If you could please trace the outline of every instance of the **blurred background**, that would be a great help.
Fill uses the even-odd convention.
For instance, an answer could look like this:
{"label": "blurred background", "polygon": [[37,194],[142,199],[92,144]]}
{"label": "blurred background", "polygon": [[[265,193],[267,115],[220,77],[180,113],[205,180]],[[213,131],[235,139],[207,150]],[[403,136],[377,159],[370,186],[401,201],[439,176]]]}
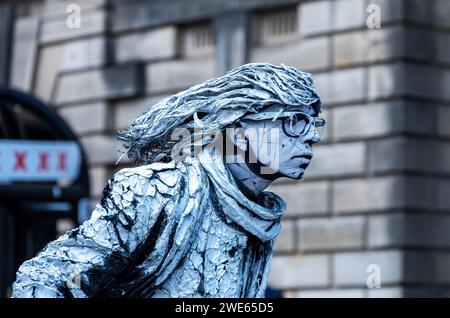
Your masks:
{"label": "blurred background", "polygon": [[329,121],[325,140],[315,147],[315,156],[302,183],[279,181],[270,188],[283,197],[288,205],[272,262],[269,285],[286,297],[449,297],[450,290],[450,0],[146,0],[68,0],[3,1],[0,5],[0,201],[0,296],[7,296],[17,268],[25,260],[35,255],[45,243],[83,221],[100,198],[107,179],[130,163],[126,159],[115,165],[120,155],[114,132],[127,126],[131,120],[163,98],[247,62],[283,63],[312,73],[324,106],[323,115]]}

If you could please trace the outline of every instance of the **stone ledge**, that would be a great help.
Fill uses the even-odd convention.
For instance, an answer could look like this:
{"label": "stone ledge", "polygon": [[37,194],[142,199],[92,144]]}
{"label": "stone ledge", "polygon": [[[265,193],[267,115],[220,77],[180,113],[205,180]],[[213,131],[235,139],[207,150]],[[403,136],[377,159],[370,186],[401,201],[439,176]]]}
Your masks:
{"label": "stone ledge", "polygon": [[108,99],[106,100],[129,97],[139,95],[142,91],[143,81],[143,69],[140,64],[123,64],[102,69],[90,70],[81,72],[64,74],[60,77],[55,96],[55,103],[60,104],[79,103],[83,101],[91,101],[103,99]]}

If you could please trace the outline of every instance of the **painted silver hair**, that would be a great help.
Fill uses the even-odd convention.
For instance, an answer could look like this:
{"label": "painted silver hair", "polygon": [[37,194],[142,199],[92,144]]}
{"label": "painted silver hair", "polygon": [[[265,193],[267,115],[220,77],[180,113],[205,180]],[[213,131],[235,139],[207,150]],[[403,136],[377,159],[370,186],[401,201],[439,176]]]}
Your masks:
{"label": "painted silver hair", "polygon": [[281,109],[289,107],[313,106],[320,102],[320,98],[313,85],[312,75],[284,65],[277,66],[265,63],[253,63],[243,65],[220,77],[208,80],[179,93],[166,98],[151,107],[147,111],[131,122],[129,128],[118,132],[118,138],[126,142],[124,146],[127,154],[134,164],[148,164],[164,157],[168,157],[175,142],[169,139],[175,128],[201,128],[201,132],[194,132],[194,134],[212,134],[216,131],[221,131],[226,127],[241,120],[246,114],[262,112],[268,106],[279,105]]}

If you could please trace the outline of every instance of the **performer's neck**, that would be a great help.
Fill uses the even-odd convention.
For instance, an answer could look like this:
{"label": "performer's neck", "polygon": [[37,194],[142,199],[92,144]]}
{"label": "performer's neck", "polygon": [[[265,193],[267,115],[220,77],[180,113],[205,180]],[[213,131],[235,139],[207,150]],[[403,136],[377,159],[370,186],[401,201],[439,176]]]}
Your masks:
{"label": "performer's neck", "polygon": [[273,180],[267,179],[262,177],[254,172],[252,168],[249,164],[245,163],[226,163],[227,166],[234,178],[238,186],[243,193],[249,198],[255,201],[257,201],[260,194],[264,190],[271,184]]}

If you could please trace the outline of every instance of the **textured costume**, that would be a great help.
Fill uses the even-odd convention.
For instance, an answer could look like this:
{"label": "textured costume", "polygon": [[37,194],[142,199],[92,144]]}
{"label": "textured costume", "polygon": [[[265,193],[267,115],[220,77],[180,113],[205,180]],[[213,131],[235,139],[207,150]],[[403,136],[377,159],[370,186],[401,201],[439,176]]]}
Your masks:
{"label": "textured costume", "polygon": [[[249,200],[240,192],[222,161],[222,157],[214,157],[213,151],[202,154],[199,160],[189,158],[183,162],[158,163],[122,170],[113,177],[105,189],[103,198],[94,211],[91,219],[47,246],[37,257],[24,263],[20,268],[14,288],[14,296],[57,297],[87,297],[91,296],[130,297],[260,297],[264,295],[273,242],[280,229],[279,219],[285,208],[284,200],[269,192],[264,193],[263,206]],[[68,288],[67,281],[78,272],[81,279],[80,287]]]}
{"label": "textured costume", "polygon": [[136,119],[127,130],[118,136],[128,142],[128,152],[141,166],[123,169],[113,176],[104,190],[102,199],[95,209],[90,220],[51,243],[34,258],[25,262],[19,269],[13,288],[13,297],[264,297],[274,240],[280,231],[280,219],[285,209],[284,200],[272,193],[263,191],[258,202],[250,200],[241,191],[216,148],[205,147],[196,157],[188,157],[181,161],[152,162],[159,155],[168,160],[167,137],[173,129],[180,126],[191,128],[196,121],[208,134],[213,129],[221,129],[249,115],[261,112],[268,106],[279,105],[280,113],[284,108],[313,105],[320,99],[312,87],[310,75],[289,67],[264,64],[250,64],[241,67],[220,78],[208,81],[164,100]]}

